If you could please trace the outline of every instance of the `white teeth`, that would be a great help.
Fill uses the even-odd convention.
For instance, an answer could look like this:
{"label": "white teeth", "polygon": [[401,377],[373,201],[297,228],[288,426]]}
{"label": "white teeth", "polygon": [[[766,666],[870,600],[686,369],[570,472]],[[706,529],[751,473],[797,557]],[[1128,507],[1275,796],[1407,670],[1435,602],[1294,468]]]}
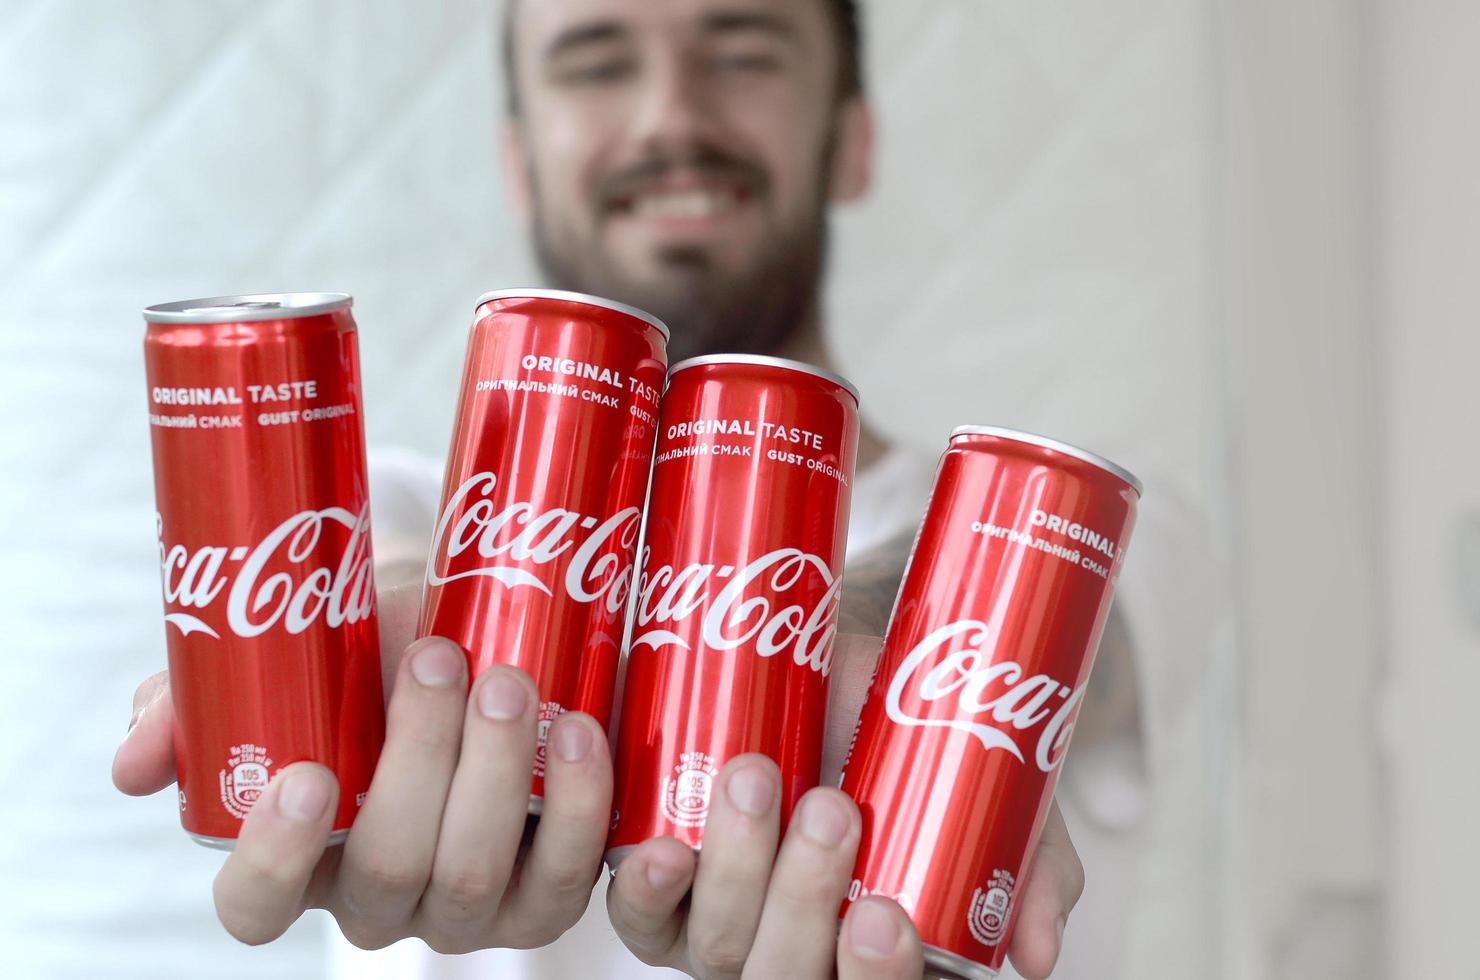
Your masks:
{"label": "white teeth", "polygon": [[709,217],[725,209],[730,202],[729,196],[705,190],[688,190],[675,192],[655,192],[641,195],[634,204],[633,213],[640,218],[675,219],[697,219]]}

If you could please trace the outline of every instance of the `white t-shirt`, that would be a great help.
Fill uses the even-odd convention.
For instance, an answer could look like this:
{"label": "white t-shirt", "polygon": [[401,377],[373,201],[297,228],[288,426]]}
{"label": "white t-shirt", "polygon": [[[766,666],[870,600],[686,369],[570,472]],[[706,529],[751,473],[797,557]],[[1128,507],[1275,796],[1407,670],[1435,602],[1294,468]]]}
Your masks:
{"label": "white t-shirt", "polygon": [[[1112,744],[1091,748],[1075,745],[1058,794],[1077,847],[1100,887],[1088,893],[1076,913],[1071,946],[1065,948],[1064,968],[1078,960],[1101,976],[1114,976],[1127,922],[1123,888],[1114,883],[1134,880],[1142,848],[1136,820],[1140,814],[1139,745]],[[581,922],[555,943],[538,951],[490,950],[459,956],[437,955],[418,939],[408,939],[378,952],[356,949],[331,928],[331,975],[342,980],[553,980],[637,980],[681,974],[644,965],[626,950],[610,924],[604,905],[608,876],[602,875]],[[372,450],[369,468],[377,566],[423,562],[437,514],[442,476],[442,463],[404,450]],[[928,500],[937,460],[896,447],[855,477],[848,540],[849,554],[860,554],[918,526]],[[1016,977],[1008,968],[1003,978]]]}

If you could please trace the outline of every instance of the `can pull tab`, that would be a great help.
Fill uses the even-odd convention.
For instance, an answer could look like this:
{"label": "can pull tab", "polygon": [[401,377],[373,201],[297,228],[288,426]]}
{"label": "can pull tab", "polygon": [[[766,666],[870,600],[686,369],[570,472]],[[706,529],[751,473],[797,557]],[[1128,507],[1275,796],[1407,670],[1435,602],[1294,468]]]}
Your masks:
{"label": "can pull tab", "polygon": [[1472,629],[1480,631],[1480,510],[1473,509],[1460,515],[1456,523],[1453,548],[1455,593],[1461,618]]}

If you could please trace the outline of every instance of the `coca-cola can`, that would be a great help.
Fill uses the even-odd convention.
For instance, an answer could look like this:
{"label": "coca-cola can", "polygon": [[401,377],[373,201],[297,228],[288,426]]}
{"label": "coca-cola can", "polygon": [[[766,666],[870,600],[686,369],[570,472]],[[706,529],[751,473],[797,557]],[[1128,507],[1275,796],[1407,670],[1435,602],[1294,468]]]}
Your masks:
{"label": "coca-cola can", "polygon": [[743,753],[762,752],[779,763],[783,821],[801,794],[818,783],[829,675],[832,660],[858,431],[857,392],[845,379],[813,366],[771,357],[720,354],[686,360],[671,371],[662,404],[658,443],[624,685],[616,758],[615,812],[606,859],[614,869],[631,847],[653,836],[673,836],[699,850],[715,777],[728,760]]}
{"label": "coca-cola can", "polygon": [[312,760],[332,768],[341,786],[332,841],[343,840],[368,789],[383,739],[384,723],[356,330],[345,293],[296,293],[214,297],[147,307],[145,357],[151,430],[180,811],[184,829],[200,844],[233,848],[241,823],[275,771],[294,762]]}
{"label": "coca-cola can", "polygon": [[844,907],[866,895],[880,894],[898,901],[917,925],[930,966],[945,977],[979,980],[997,975],[1006,954],[1019,895],[1049,809],[1132,529],[1141,488],[1134,475],[1100,456],[1044,437],[989,426],[957,428],[940,463],[928,508],[917,537],[844,770],[841,788],[860,804],[863,826],[855,872]]}
{"label": "coca-cola can", "polygon": [[429,555],[418,634],[444,636],[464,647],[473,676],[494,663],[511,664],[531,674],[541,694],[530,812],[541,812],[548,729],[561,712],[582,711],[608,725],[652,460],[658,404],[666,366],[667,327],[653,316],[626,304],[564,291],[521,289],[489,292],[478,300],[470,336],[439,514]]}

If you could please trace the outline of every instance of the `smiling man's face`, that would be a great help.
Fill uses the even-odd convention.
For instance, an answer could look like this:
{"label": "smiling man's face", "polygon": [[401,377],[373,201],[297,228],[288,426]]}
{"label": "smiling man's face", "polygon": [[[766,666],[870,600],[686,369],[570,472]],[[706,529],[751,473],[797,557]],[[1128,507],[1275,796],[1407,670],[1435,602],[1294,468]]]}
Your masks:
{"label": "smiling man's face", "polygon": [[825,0],[522,0],[515,13],[511,40],[518,107],[505,148],[516,194],[527,206],[539,260],[550,285],[609,296],[650,310],[674,327],[673,358],[713,350],[769,352],[812,317],[825,258],[827,202],[859,196],[868,182],[869,121],[861,97],[839,93],[840,38]]}

